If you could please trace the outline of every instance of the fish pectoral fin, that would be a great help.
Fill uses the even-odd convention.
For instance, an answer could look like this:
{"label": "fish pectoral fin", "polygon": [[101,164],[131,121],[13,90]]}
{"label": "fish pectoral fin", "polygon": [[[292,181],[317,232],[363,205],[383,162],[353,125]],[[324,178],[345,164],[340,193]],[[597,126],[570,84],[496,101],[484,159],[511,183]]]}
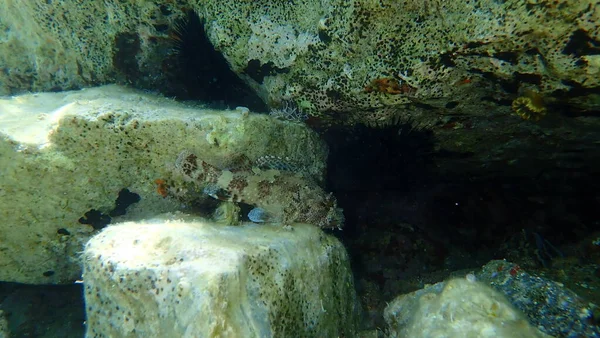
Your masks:
{"label": "fish pectoral fin", "polygon": [[208,195],[216,199],[224,201],[230,201],[232,197],[232,195],[227,191],[219,187],[219,186],[211,184],[204,187],[203,192]]}
{"label": "fish pectoral fin", "polygon": [[270,218],[268,213],[263,209],[258,207],[254,207],[248,214],[248,217],[252,222],[257,223],[261,223],[268,222]]}

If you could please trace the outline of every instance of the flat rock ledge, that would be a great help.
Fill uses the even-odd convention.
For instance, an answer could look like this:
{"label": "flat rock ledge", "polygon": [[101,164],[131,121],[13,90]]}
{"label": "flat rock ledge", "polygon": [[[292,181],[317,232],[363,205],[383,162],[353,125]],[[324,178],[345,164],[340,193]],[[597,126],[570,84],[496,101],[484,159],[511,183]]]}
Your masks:
{"label": "flat rock ledge", "polygon": [[[71,283],[81,277],[79,254],[87,240],[112,218],[112,222],[147,218],[182,208],[181,200],[165,195],[157,181],[176,186],[179,180],[172,171],[178,155],[183,150],[191,151],[213,165],[229,165],[241,158],[253,161],[262,156],[269,155],[292,158],[315,177],[323,177],[328,149],[315,133],[302,124],[280,121],[263,114],[255,114],[243,108],[228,110],[215,110],[195,105],[178,103],[166,98],[118,86],[111,85],[70,92],[29,94],[20,96],[0,98],[0,249],[0,281],[40,284]],[[124,189],[139,196],[139,201],[125,209],[116,199]]]}
{"label": "flat rock ledge", "polygon": [[348,256],[342,244],[334,237],[311,225],[297,224],[291,229],[267,225],[245,224],[241,226],[222,226],[184,216],[171,216],[142,222],[129,222],[107,227],[88,242],[83,253],[85,294],[87,317],[87,337],[352,337],[356,335],[356,298]]}

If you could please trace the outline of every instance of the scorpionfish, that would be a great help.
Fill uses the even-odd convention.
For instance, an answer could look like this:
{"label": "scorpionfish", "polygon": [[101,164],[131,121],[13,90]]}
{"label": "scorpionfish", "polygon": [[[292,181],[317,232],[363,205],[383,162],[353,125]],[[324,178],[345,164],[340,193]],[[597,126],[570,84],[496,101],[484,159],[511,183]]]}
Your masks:
{"label": "scorpionfish", "polygon": [[254,207],[247,216],[250,220],[257,223],[266,222],[281,223],[285,226],[290,226],[294,223],[303,223],[312,224],[322,228],[342,229],[344,221],[343,210],[337,206],[337,201],[333,194],[325,192],[314,180],[300,173],[277,169],[255,167],[242,170],[230,170],[220,169],[200,159],[194,154],[188,151],[184,151],[178,155],[175,167],[185,180],[199,186],[204,187],[204,192],[216,199],[248,204]]}

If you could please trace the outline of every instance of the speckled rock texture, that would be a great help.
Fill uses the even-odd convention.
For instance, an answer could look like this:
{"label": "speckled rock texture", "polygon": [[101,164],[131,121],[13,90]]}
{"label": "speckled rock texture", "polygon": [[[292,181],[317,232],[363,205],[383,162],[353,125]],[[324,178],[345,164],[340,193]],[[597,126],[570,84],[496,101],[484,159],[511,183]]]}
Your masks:
{"label": "speckled rock texture", "polygon": [[276,107],[291,101],[310,116],[308,122],[314,125],[340,124],[378,126],[411,124],[413,128],[431,132],[435,140],[434,152],[441,155],[436,164],[439,171],[484,176],[501,172],[507,176],[535,176],[540,174],[573,170],[595,171],[600,163],[597,141],[600,137],[600,37],[600,3],[591,0],[523,1],[358,0],[354,1],[201,1],[195,8],[206,21],[206,31],[213,44],[228,60],[233,70],[251,84],[266,102]]}
{"label": "speckled rock texture", "polygon": [[594,0],[520,1],[363,0],[293,1],[167,1],[88,2],[74,6],[72,1],[8,1],[0,2],[0,64],[4,67],[0,74],[0,95],[26,91],[61,90],[116,80],[149,89],[179,88],[183,85],[174,80],[173,37],[183,19],[192,11],[198,14],[207,38],[228,61],[232,69],[274,109],[293,104],[310,117],[308,123],[317,126],[336,124],[380,126],[410,124],[433,134],[436,147],[430,151],[443,155],[436,165],[440,171],[481,176],[502,172],[507,175],[532,177],[551,166],[560,167],[556,171],[594,171],[600,164],[600,152],[596,142],[600,136],[600,41],[599,37],[600,5]]}
{"label": "speckled rock texture", "polygon": [[384,312],[384,316],[391,337],[434,337],[436,332],[448,333],[447,337],[600,337],[600,330],[594,318],[598,307],[567,288],[562,284],[523,270],[519,265],[503,260],[494,260],[489,262],[477,272],[468,274],[465,278],[454,279],[427,286],[417,291],[399,296],[389,303]]}
{"label": "speckled rock texture", "polygon": [[516,264],[507,261],[495,260],[485,265],[477,275],[478,279],[504,294],[513,305],[525,314],[531,323],[553,337],[600,337],[600,329],[594,319],[594,314],[598,306],[580,297],[560,283],[548,279],[525,271]]}
{"label": "speckled rock texture", "polygon": [[298,224],[291,230],[269,225],[246,224],[235,227],[226,227],[199,220],[178,220],[176,216],[170,216],[171,220],[153,220],[145,222],[116,224],[107,228],[89,241],[83,254],[86,309],[87,313],[87,337],[265,337],[354,337],[356,330],[356,299],[348,257],[342,243],[313,226]]}
{"label": "speckled rock texture", "polygon": [[144,76],[144,83],[157,85],[161,81],[157,77],[166,54],[170,49],[167,28],[184,15],[182,1],[174,1],[167,4],[145,0],[127,1],[85,1],[59,0],[53,1],[35,0],[29,1],[7,0],[0,2],[0,63],[0,95],[11,95],[27,91],[49,91],[66,90],[105,83],[114,79],[129,80]]}
{"label": "speckled rock texture", "polygon": [[[227,111],[212,110],[178,103],[168,99],[117,86],[105,86],[81,91],[32,94],[0,99],[0,212],[0,280],[27,283],[70,283],[80,277],[79,253],[90,236],[108,222],[124,218],[136,219],[182,208],[186,197],[198,199],[203,195],[201,191],[190,197],[182,180],[173,172],[179,152],[186,150],[195,152],[200,158],[218,167],[232,167],[241,157],[251,162],[264,155],[288,157],[299,163],[315,177],[323,177],[328,149],[315,133],[301,124],[282,121],[242,109]],[[124,210],[117,199],[123,188],[139,196],[139,201]]]}
{"label": "speckled rock texture", "polygon": [[162,3],[138,0],[128,2],[106,1],[72,5],[71,1],[7,1],[0,3],[0,62],[6,70],[0,73],[0,95],[25,90],[67,89],[111,80],[116,77],[134,79],[146,85],[159,84],[164,60],[170,51],[169,35],[186,11],[195,10],[206,23],[205,30],[210,41],[228,60],[233,70],[247,81],[274,107],[291,100],[310,115],[337,123],[382,125],[403,121],[411,121],[430,126],[440,122],[441,115],[450,114],[455,107],[470,114],[487,114],[488,109],[536,93],[548,104],[568,104],[580,111],[597,110],[600,105],[600,36],[600,5],[594,0],[514,1],[367,0],[345,1],[338,0],[281,2],[277,1],[171,1]]}
{"label": "speckled rock texture", "polygon": [[523,314],[513,307],[503,295],[484,284],[476,281],[463,278],[446,281],[429,286],[415,292],[397,297],[385,308],[384,317],[388,326],[388,337],[445,337],[449,338],[476,337],[496,337],[517,338],[550,337],[528,323]]}
{"label": "speckled rock texture", "polygon": [[486,106],[513,99],[533,91],[550,100],[576,92],[578,105],[599,108],[598,94],[600,67],[599,47],[600,43],[600,4],[596,1],[464,1],[412,0],[302,1],[284,2],[262,1],[244,2],[232,1],[201,1],[196,8],[202,17],[206,18],[208,35],[215,47],[227,57],[234,71],[247,77],[270,103],[276,104],[284,100],[294,101],[309,114],[342,122],[375,125],[394,123],[399,119],[435,124],[435,115],[448,113],[449,108],[458,105],[472,113],[487,114]]}

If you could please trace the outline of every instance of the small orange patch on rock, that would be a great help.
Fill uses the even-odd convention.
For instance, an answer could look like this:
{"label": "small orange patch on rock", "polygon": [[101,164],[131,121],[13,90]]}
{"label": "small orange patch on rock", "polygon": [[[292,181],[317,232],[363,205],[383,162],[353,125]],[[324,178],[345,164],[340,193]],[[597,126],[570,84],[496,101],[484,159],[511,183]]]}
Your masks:
{"label": "small orange patch on rock", "polygon": [[168,196],[168,186],[164,180],[162,179],[157,179],[153,182],[156,184],[157,184],[157,192],[164,198]]}
{"label": "small orange patch on rock", "polygon": [[371,83],[365,87],[365,92],[378,92],[390,94],[398,94],[402,93],[402,91],[399,83],[396,79],[392,78],[379,78],[371,81]]}
{"label": "small orange patch on rock", "polygon": [[378,78],[371,81],[369,85],[365,86],[364,91],[368,93],[375,92],[397,95],[398,94],[413,94],[416,89],[405,83],[400,84],[398,80],[394,78]]}

